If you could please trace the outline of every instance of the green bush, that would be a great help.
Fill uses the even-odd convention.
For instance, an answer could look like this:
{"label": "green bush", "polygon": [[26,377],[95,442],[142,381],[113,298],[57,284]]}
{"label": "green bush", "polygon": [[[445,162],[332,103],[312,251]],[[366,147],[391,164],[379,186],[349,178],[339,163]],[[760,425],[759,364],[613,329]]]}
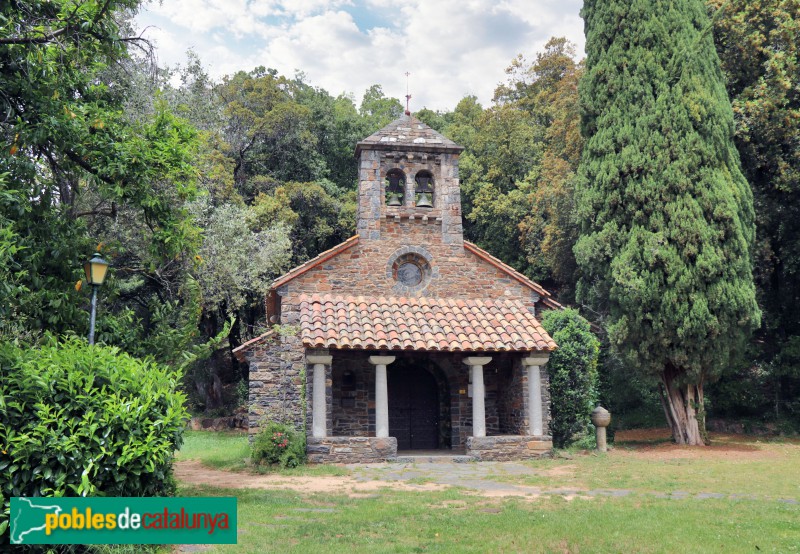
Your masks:
{"label": "green bush", "polygon": [[179,377],[177,373],[151,361],[134,358],[112,347],[87,345],[84,340],[73,338],[60,343],[50,337],[48,344],[35,348],[23,348],[7,343],[0,343],[0,452],[0,495],[5,498],[1,522],[9,513],[9,498],[16,496],[159,496],[173,493],[172,463],[174,450],[180,446],[187,415],[183,405],[184,396],[176,390]]}
{"label": "green bush", "polygon": [[589,323],[574,309],[546,311],[541,318],[542,325],[560,347],[551,354],[547,367],[550,380],[551,406],[551,430],[554,446],[562,448],[589,435],[590,413],[597,403],[598,386],[597,365],[599,353],[599,340],[591,333]]}
{"label": "green bush", "polygon": [[271,465],[278,464],[283,468],[288,468],[296,467],[305,462],[305,438],[291,427],[287,425],[274,422],[270,422],[262,429],[256,437],[253,444],[252,459],[253,463],[259,465],[263,463]]}

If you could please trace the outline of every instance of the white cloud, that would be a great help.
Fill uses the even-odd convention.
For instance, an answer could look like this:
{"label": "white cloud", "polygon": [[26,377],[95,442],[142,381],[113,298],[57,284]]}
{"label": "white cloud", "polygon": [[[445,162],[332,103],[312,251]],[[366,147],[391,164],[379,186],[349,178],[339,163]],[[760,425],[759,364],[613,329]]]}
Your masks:
{"label": "white cloud", "polygon": [[406,0],[168,0],[138,15],[139,24],[158,26],[147,34],[156,38],[160,61],[172,65],[184,61],[186,48],[193,47],[215,77],[264,64],[290,76],[297,70],[305,72],[309,83],[324,88],[333,95],[351,91],[358,99],[371,84],[382,84],[385,94],[403,99],[406,89],[405,71],[409,71],[413,108],[452,109],[463,96],[474,93],[484,105],[489,103],[496,85],[505,79],[504,69],[519,52],[531,58],[551,36],[566,36],[578,44],[578,52],[583,50],[582,22],[579,17],[580,0],[541,0],[534,5],[524,0]]}
{"label": "white cloud", "polygon": [[284,14],[289,15],[293,15],[299,17],[304,17],[322,12],[334,10],[343,6],[351,6],[354,4],[349,0],[281,0],[276,4],[279,4]]}

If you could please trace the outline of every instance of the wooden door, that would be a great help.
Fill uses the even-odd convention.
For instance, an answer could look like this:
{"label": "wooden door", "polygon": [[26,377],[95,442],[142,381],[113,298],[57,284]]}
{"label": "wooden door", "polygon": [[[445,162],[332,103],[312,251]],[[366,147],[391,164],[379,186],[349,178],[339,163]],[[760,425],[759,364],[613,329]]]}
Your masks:
{"label": "wooden door", "polygon": [[407,367],[389,368],[388,383],[389,417],[389,434],[398,440],[398,450],[414,450],[437,449],[439,445],[439,399],[437,383],[429,372],[420,367]]}

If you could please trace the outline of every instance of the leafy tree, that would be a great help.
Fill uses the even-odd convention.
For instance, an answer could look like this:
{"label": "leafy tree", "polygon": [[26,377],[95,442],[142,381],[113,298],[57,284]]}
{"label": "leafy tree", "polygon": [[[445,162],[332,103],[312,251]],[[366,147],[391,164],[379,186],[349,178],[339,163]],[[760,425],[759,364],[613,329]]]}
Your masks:
{"label": "leafy tree", "polygon": [[530,176],[537,171],[541,161],[543,128],[535,124],[529,112],[514,104],[503,104],[485,110],[477,122],[477,131],[474,137],[462,182],[462,201],[465,214],[465,236],[488,249],[504,261],[516,267],[525,267],[525,257],[519,246],[519,222],[527,210],[525,199],[529,190]]}
{"label": "leafy tree", "polygon": [[296,180],[306,181],[321,177],[324,172],[324,163],[317,149],[317,139],[311,131],[311,111],[294,100],[291,94],[292,81],[282,76],[278,76],[275,70],[260,67],[248,73],[241,71],[225,78],[218,88],[218,94],[224,104],[226,123],[224,135],[228,148],[228,155],[235,161],[234,178],[239,193],[248,200],[258,192],[247,187],[249,178],[258,175],[269,176],[279,181]]}
{"label": "leafy tree", "polygon": [[263,229],[276,222],[280,222],[288,227],[292,246],[292,263],[296,265],[302,263],[321,252],[330,248],[352,236],[355,229],[355,197],[353,192],[340,201],[339,192],[333,184],[326,180],[314,183],[289,182],[276,188],[273,195],[258,195],[250,216],[250,223],[254,229]]}
{"label": "leafy tree", "polygon": [[194,169],[190,163],[196,151],[196,131],[157,102],[146,102],[149,111],[136,118],[124,109],[131,80],[123,65],[135,66],[127,52],[132,45],[147,49],[147,44],[128,36],[124,12],[137,8],[138,0],[34,1],[5,2],[0,9],[0,174],[4,174],[0,214],[5,228],[20,239],[12,264],[18,284],[30,294],[0,298],[34,337],[46,329],[55,332],[86,329],[85,296],[73,289],[83,260],[96,246],[102,225],[117,221],[120,213],[134,216],[141,224],[141,247],[135,254],[140,275],[156,276],[159,268],[184,264],[199,243],[199,235],[183,205],[196,194]]}
{"label": "leafy tree", "polygon": [[484,111],[482,106],[475,96],[467,96],[460,100],[449,119],[450,123],[443,131],[444,134],[465,148],[461,163],[463,166],[463,157],[468,156],[473,146],[477,132],[478,122]]}
{"label": "leafy tree", "polygon": [[427,108],[423,108],[414,114],[415,117],[435,130],[441,133],[445,131],[450,124],[452,119],[452,112],[447,112],[439,110],[434,111]]}
{"label": "leafy tree", "polygon": [[676,443],[701,445],[704,440],[704,384],[718,378],[723,368],[733,362],[760,318],[752,277],[752,247],[754,236],[754,215],[751,191],[739,168],[739,159],[733,144],[733,116],[709,30],[711,23],[700,0],[674,2],[586,1],[583,8],[587,41],[586,74],[581,82],[582,130],[586,138],[581,163],[577,207],[581,230],[574,252],[582,273],[577,297],[602,315],[612,345],[631,366],[660,377],[666,415]]}
{"label": "leafy tree", "polygon": [[537,62],[524,74],[536,77],[530,87],[536,90],[535,97],[528,92],[524,98],[538,107],[539,116],[547,125],[540,171],[535,174],[535,180],[526,203],[530,210],[519,221],[521,243],[532,274],[559,294],[562,301],[568,301],[572,298],[576,276],[576,265],[572,249],[577,239],[577,223],[574,217],[574,192],[576,175],[583,143],[580,133],[580,114],[578,98],[578,83],[583,71],[582,65],[574,61],[574,47],[564,39],[551,39],[546,46],[546,54],[537,55]]}
{"label": "leafy tree", "polygon": [[598,377],[597,368],[599,353],[599,341],[591,332],[589,323],[574,309],[545,311],[541,319],[542,325],[560,347],[551,354],[547,367],[550,383],[552,421],[550,425],[554,446],[562,448],[585,436],[589,428],[591,410],[596,406],[598,395]]}
{"label": "leafy tree", "polygon": [[[714,18],[714,38],[727,80],[727,89],[733,105],[736,128],[735,142],[741,157],[743,172],[753,189],[756,212],[756,281],[759,292],[759,303],[765,312],[758,342],[760,352],[753,352],[759,365],[731,375],[724,393],[730,393],[742,386],[738,411],[750,416],[754,407],[762,413],[771,407],[777,418],[789,412],[800,391],[800,367],[796,362],[796,345],[800,339],[800,322],[796,315],[797,300],[800,296],[800,141],[796,140],[800,133],[800,68],[800,2],[796,0],[772,0],[756,3],[739,0],[728,1],[712,0],[708,3]],[[714,404],[719,407],[735,404],[723,401]]]}
{"label": "leafy tree", "polygon": [[386,97],[382,89],[381,85],[372,85],[364,94],[359,109],[359,113],[362,118],[362,136],[359,138],[364,138],[377,131],[401,116],[404,112],[403,104],[396,98],[390,97]]}
{"label": "leafy tree", "polygon": [[[479,112],[466,98],[454,113],[447,133],[451,136],[459,135],[469,143],[462,159],[462,185],[467,237],[485,247],[522,272],[569,296],[573,285],[575,264],[571,251],[576,235],[576,226],[573,219],[573,182],[581,145],[578,128],[577,85],[580,67],[574,60],[574,48],[566,39],[553,37],[530,65],[521,55],[508,67],[509,80],[496,89],[493,107]],[[463,116],[477,113],[471,120]]]}
{"label": "leafy tree", "polygon": [[254,232],[247,225],[249,209],[233,204],[225,204],[214,209],[200,202],[196,209],[200,212],[199,219],[206,231],[199,255],[198,277],[203,289],[203,301],[209,310],[223,304],[231,314],[240,308],[264,298],[269,289],[269,284],[288,267],[291,248],[287,228],[281,222],[265,230]]}

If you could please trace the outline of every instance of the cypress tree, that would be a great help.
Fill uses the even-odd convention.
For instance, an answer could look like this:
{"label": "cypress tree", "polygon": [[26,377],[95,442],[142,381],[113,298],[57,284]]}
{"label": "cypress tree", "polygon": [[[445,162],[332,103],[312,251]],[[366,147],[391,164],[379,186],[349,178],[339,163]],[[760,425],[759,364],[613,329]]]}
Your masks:
{"label": "cypress tree", "polygon": [[577,298],[602,315],[612,345],[629,365],[660,378],[664,411],[678,444],[703,444],[705,437],[703,384],[718,378],[723,368],[736,361],[752,330],[761,322],[752,276],[752,246],[755,232],[752,193],[742,173],[733,141],[733,116],[710,31],[711,24],[703,0],[586,0],[582,12],[586,31],[587,68],[579,88],[582,111],[582,132],[586,139],[579,171],[577,211],[582,230],[574,251],[580,270]]}

